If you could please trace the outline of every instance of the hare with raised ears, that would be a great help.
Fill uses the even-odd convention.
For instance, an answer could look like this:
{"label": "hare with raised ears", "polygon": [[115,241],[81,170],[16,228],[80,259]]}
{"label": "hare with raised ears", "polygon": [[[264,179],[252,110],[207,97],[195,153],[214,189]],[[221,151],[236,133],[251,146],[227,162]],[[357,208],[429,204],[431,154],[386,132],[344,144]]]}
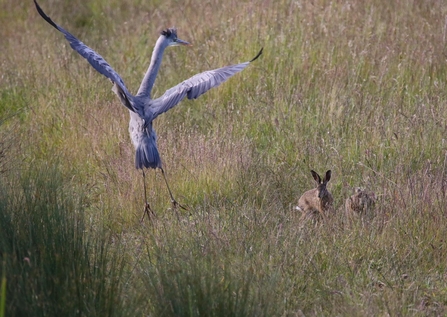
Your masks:
{"label": "hare with raised ears", "polygon": [[310,190],[305,192],[299,199],[297,209],[302,212],[301,220],[311,218],[315,218],[317,221],[321,218],[325,219],[329,211],[333,209],[333,197],[331,193],[327,190],[327,184],[331,177],[331,170],[327,171],[322,181],[321,177],[315,171],[311,170],[312,175],[315,180],[318,184],[316,188]]}

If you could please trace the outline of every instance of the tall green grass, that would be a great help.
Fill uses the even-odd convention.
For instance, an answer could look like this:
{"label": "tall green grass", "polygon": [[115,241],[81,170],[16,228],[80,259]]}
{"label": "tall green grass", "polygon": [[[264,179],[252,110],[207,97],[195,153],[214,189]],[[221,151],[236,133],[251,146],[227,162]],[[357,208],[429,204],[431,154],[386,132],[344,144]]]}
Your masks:
{"label": "tall green grass", "polygon": [[[161,316],[268,316],[275,313],[275,302],[269,297],[273,292],[263,287],[275,285],[271,282],[255,276],[253,268],[246,266],[247,256],[230,247],[210,225],[203,227],[199,224],[195,226],[186,223],[170,228],[161,224],[157,233],[149,235],[144,243],[145,249],[139,265],[138,273],[141,277],[155,315]],[[189,233],[179,239],[178,229]]]}
{"label": "tall green grass", "polygon": [[83,195],[64,182],[56,167],[50,166],[35,166],[36,170],[24,171],[17,182],[1,183],[0,215],[1,219],[0,247],[2,259],[2,274],[7,290],[2,299],[6,304],[6,315],[11,316],[32,316],[62,315],[66,316],[93,315],[121,315],[125,312],[124,301],[116,301],[117,297],[124,296],[125,279],[123,249],[119,244],[111,244],[110,233],[103,228],[89,221],[85,211]]}
{"label": "tall green grass", "polygon": [[[175,216],[160,172],[146,172],[149,201],[157,216],[140,224],[143,209],[142,173],[133,169],[133,149],[127,133],[128,115],[113,94],[109,83],[68,47],[64,37],[41,19],[30,2],[0,1],[0,177],[1,191],[0,256],[6,284],[5,316],[36,315],[263,316],[441,316],[447,314],[446,246],[447,167],[446,6],[443,1],[277,1],[171,1],[105,0],[39,2],[48,15],[102,55],[120,74],[131,91],[135,92],[149,64],[151,50],[161,29],[176,26],[180,37],[194,44],[191,48],[167,49],[152,96],[160,96],[166,89],[201,71],[251,59],[262,46],[265,53],[245,71],[194,101],[186,100],[154,122],[165,170],[175,198],[189,209]],[[334,172],[329,185],[336,211],[329,222],[315,225],[299,223],[300,216],[293,208],[301,194],[315,185],[309,170]],[[343,204],[356,186],[369,188],[378,198],[372,219],[347,221]]]}

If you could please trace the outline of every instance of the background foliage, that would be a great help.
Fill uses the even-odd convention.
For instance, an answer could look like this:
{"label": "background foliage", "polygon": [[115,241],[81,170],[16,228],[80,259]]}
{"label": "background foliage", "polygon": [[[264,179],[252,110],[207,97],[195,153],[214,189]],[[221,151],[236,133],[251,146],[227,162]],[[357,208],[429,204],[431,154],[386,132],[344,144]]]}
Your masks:
{"label": "background foliage", "polygon": [[[179,37],[194,44],[193,48],[168,48],[155,86],[154,96],[198,72],[249,60],[264,46],[264,54],[245,71],[195,101],[185,101],[155,121],[158,143],[171,188],[179,202],[189,207],[176,219],[160,172],[148,172],[149,197],[158,217],[152,221],[139,222],[143,209],[142,173],[133,168],[133,148],[127,133],[128,114],[111,91],[111,84],[68,47],[64,37],[42,20],[31,1],[0,0],[0,250],[2,285],[0,315],[153,316],[441,316],[447,313],[446,231],[447,181],[447,108],[446,65],[447,7],[444,1],[285,1],[161,1],[117,0],[66,1],[44,0],[38,2],[50,17],[98,52],[118,71],[131,91],[135,92],[149,63],[152,48],[161,29],[177,26]],[[301,194],[314,186],[310,168],[322,174],[329,168],[334,172],[329,187],[334,196],[336,213],[323,225],[302,224],[294,207]],[[372,221],[347,221],[343,203],[357,185],[376,192],[377,200]]]}

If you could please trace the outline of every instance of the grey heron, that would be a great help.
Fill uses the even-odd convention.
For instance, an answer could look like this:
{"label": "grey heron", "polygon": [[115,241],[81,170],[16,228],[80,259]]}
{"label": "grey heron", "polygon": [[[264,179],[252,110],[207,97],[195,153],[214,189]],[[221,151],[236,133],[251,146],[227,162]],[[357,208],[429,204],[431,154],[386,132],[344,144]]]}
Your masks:
{"label": "grey heron", "polygon": [[217,86],[245,68],[262,54],[262,50],[250,61],[203,72],[196,75],[167,90],[163,95],[155,99],[151,99],[151,92],[159,69],[161,64],[164,51],[168,46],[189,45],[191,44],[178,38],[176,28],[169,28],[162,31],[154,47],[150,64],[136,95],[130,93],[119,74],[106,62],[104,58],[63,28],[54,22],[44,12],[35,0],[34,1],[37,11],[47,22],[63,34],[72,48],[89,62],[94,69],[112,81],[113,85],[112,91],[119,97],[122,104],[128,109],[130,114],[129,131],[131,139],[135,148],[135,167],[142,170],[145,200],[145,212],[142,216],[153,212],[147,200],[144,168],[160,169],[167,187],[174,209],[178,206],[184,209],[174,198],[168,184],[157,147],[156,136],[152,123],[161,114],[172,108],[185,98],[195,99],[212,88]]}

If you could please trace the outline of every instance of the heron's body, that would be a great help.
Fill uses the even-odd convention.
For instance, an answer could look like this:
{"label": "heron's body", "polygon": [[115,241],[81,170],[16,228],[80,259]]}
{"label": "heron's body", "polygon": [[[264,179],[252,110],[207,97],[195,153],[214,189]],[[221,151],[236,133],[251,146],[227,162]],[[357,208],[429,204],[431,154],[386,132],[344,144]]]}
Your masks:
{"label": "heron's body", "polygon": [[[176,105],[186,97],[190,99],[195,99],[210,89],[217,86],[245,68],[262,54],[262,49],[255,58],[248,62],[228,66],[213,70],[206,71],[198,74],[167,90],[163,95],[155,99],[151,99],[151,92],[162,61],[164,51],[168,46],[185,45],[191,44],[177,38],[177,33],[175,29],[169,29],[162,31],[153,50],[150,65],[135,96],[130,93],[118,73],[97,53],[83,43],[70,33],[51,20],[34,0],[38,12],[47,22],[63,34],[74,50],[82,56],[100,73],[111,80],[114,85],[112,90],[116,93],[122,104],[130,111],[129,133],[136,151],[135,164],[136,169],[153,168],[160,168],[163,174],[162,164],[156,142],[156,134],[152,125],[153,120]],[[170,192],[173,203],[175,202]]]}
{"label": "heron's body", "polygon": [[141,117],[134,113],[130,111],[129,133],[136,152],[135,159],[135,166],[137,169],[150,168],[161,168],[162,166],[161,160],[158,151],[156,141],[156,135],[155,131],[152,127],[152,122],[146,125]]}

